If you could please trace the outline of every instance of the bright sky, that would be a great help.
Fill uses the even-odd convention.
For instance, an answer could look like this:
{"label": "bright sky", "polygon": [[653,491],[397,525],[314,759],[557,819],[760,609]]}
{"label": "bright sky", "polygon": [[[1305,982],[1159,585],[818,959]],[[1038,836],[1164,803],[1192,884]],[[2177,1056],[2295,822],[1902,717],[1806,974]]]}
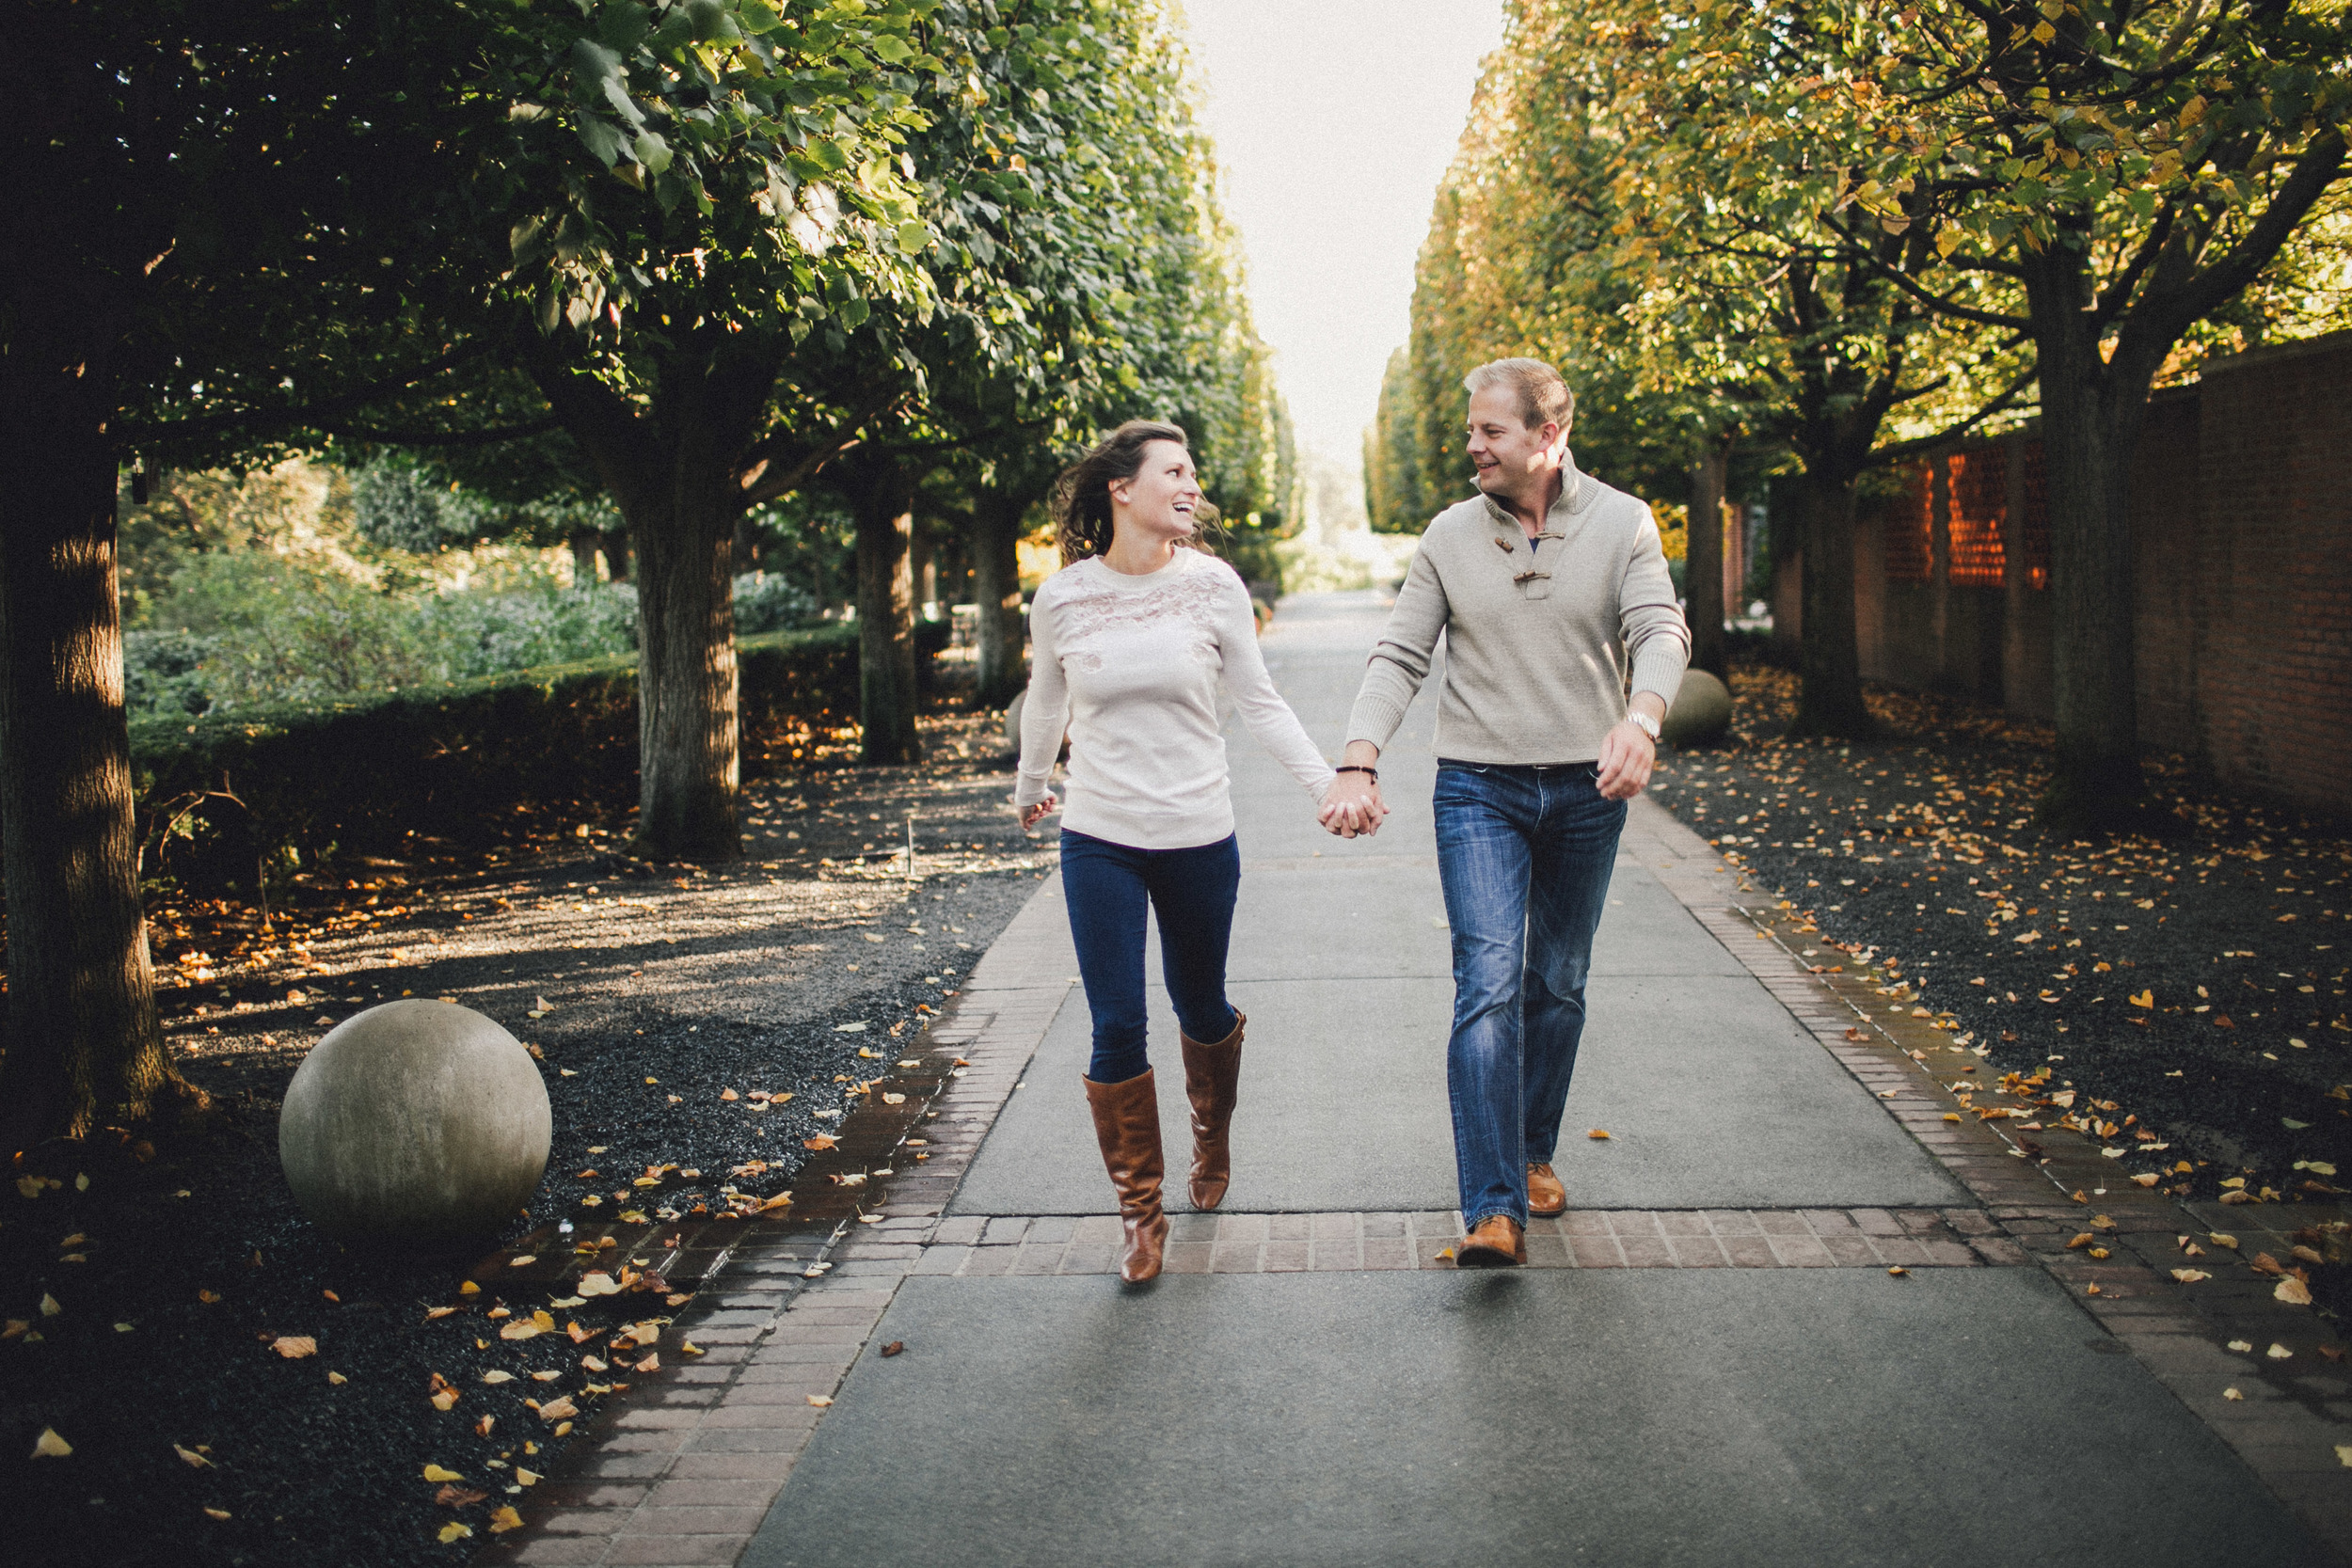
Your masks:
{"label": "bright sky", "polygon": [[1355,472],[1388,356],[1406,340],[1414,261],[1427,228],[1434,194],[1466,120],[1481,58],[1502,40],[1502,0],[1184,0],[1197,63],[1207,76],[1206,119],[1227,172],[1229,210],[1247,244],[1257,327],[1279,354],[1279,380],[1304,444]]}

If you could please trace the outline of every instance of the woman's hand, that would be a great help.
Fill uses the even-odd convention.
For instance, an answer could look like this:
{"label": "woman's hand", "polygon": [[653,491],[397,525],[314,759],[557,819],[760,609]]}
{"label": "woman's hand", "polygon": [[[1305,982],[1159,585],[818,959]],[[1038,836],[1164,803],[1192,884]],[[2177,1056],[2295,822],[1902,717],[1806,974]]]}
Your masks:
{"label": "woman's hand", "polygon": [[1059,809],[1057,800],[1050,791],[1039,800],[1020,812],[1020,822],[1025,831],[1033,828],[1047,816]]}

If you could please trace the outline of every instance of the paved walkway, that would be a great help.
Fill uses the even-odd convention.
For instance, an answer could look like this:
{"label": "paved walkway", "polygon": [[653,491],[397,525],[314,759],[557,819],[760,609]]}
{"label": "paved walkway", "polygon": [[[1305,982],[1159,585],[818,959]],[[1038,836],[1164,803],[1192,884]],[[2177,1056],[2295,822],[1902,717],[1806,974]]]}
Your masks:
{"label": "paved walkway", "polygon": [[[2332,1561],[2352,1534],[2343,1423],[2352,1386],[2315,1353],[2328,1325],[2273,1301],[2262,1277],[2174,1284],[2178,1234],[2235,1219],[2242,1248],[2291,1246],[2245,1209],[2197,1215],[2131,1186],[2108,1193],[2095,1146],[2053,1131],[2030,1152],[2003,1136],[2013,1100],[1970,1086],[1935,1020],[1891,1015],[1863,978],[1833,973],[1785,916],[1746,906],[1733,871],[1658,808],[1636,806],[1597,953],[1592,1022],[1558,1164],[1573,1210],[1532,1230],[1528,1271],[1459,1274],[1438,1258],[1459,1235],[1441,1064],[1451,990],[1428,811],[1432,702],[1422,702],[1382,768],[1397,814],[1378,839],[1344,844],[1321,834],[1297,789],[1241,735],[1232,742],[1245,870],[1232,995],[1250,1016],[1232,1193],[1219,1214],[1176,1213],[1167,1276],[1138,1291],[1115,1281],[1116,1224],[1077,1085],[1088,1029],[1056,881],[1046,881],[917,1054],[939,1096],[904,1102],[872,1141],[835,1231],[741,1251],[692,1336],[712,1356],[658,1406],[620,1415],[586,1476],[537,1500],[554,1505],[505,1561],[790,1564],[1770,1564]],[[1265,644],[1279,682],[1331,753],[1381,609],[1368,594],[1288,602]],[[1165,1000],[1153,1011],[1172,1162],[1185,1146]]]}

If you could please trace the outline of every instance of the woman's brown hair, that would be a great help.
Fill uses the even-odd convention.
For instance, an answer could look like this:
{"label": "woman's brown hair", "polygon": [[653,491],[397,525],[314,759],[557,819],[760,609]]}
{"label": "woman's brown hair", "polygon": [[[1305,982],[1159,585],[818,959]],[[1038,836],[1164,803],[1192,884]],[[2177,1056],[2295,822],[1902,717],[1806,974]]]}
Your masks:
{"label": "woman's brown hair", "polygon": [[[1105,552],[1112,542],[1113,519],[1109,492],[1112,484],[1135,479],[1142,467],[1147,448],[1152,441],[1168,441],[1189,450],[1188,436],[1181,427],[1166,421],[1133,420],[1124,422],[1063,471],[1057,482],[1049,505],[1064,566]],[[1204,499],[1195,510],[1196,534],[1189,544],[1202,549],[1201,532],[1216,525],[1216,510]]]}

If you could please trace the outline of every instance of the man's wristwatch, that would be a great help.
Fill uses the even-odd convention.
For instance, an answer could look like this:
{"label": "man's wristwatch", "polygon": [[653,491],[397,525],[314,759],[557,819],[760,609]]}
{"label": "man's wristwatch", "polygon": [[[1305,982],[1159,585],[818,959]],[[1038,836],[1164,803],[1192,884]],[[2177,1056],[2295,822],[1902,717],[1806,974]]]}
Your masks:
{"label": "man's wristwatch", "polygon": [[1628,720],[1643,731],[1655,745],[1661,738],[1661,726],[1659,721],[1641,710],[1629,710]]}

